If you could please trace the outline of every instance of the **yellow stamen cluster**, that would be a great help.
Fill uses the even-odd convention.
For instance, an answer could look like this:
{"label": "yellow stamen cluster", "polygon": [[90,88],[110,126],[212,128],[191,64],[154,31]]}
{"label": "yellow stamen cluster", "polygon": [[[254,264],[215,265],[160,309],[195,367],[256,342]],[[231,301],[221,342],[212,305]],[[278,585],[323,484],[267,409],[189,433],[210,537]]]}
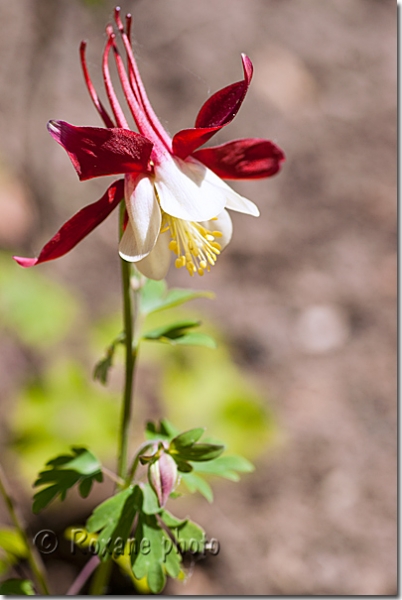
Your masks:
{"label": "yellow stamen cluster", "polygon": [[202,276],[205,270],[210,271],[210,267],[214,265],[221,250],[220,244],[215,239],[223,236],[220,231],[210,231],[197,222],[181,220],[164,213],[161,233],[170,229],[171,239],[169,247],[176,255],[175,266],[178,268],[186,267],[191,277],[196,273]]}

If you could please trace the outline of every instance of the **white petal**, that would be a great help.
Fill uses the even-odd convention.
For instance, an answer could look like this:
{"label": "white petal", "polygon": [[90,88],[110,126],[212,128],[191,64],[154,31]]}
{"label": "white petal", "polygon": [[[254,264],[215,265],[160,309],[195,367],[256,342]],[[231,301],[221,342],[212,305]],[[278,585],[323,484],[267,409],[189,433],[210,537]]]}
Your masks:
{"label": "white petal", "polygon": [[219,231],[222,233],[222,237],[217,237],[216,240],[220,245],[222,249],[225,248],[230,241],[231,240],[233,228],[231,219],[229,213],[225,210],[218,215],[217,220],[206,221],[201,224],[210,231]]}
{"label": "white petal", "polygon": [[137,246],[136,241],[132,227],[129,221],[120,241],[119,246],[119,255],[125,260],[129,262],[136,262],[137,258]]}
{"label": "white petal", "polygon": [[143,275],[151,279],[160,280],[166,276],[172,255],[172,253],[168,246],[171,238],[169,232],[165,232],[159,236],[157,241],[153,249],[148,256],[137,263],[136,266]]}
{"label": "white petal", "polygon": [[162,210],[174,217],[191,221],[202,221],[210,219],[221,213],[227,201],[226,192],[223,188],[211,184],[207,175],[209,170],[196,160],[182,160],[168,157],[155,168],[155,184]]}
{"label": "white petal", "polygon": [[258,217],[260,215],[258,207],[252,202],[236,192],[219,177],[208,168],[207,179],[211,184],[221,188],[223,190],[225,190],[226,198],[226,208],[254,216]]}
{"label": "white petal", "polygon": [[149,254],[155,245],[161,226],[161,213],[155,193],[153,184],[148,177],[142,175],[135,177],[128,174],[125,179],[125,194],[126,206],[129,217],[129,222],[120,242],[119,249],[120,257],[131,262],[136,262],[142,259]]}
{"label": "white petal", "polygon": [[226,208],[253,216],[258,217],[260,214],[258,207],[251,201],[233,192],[233,194],[228,200],[226,204]]}

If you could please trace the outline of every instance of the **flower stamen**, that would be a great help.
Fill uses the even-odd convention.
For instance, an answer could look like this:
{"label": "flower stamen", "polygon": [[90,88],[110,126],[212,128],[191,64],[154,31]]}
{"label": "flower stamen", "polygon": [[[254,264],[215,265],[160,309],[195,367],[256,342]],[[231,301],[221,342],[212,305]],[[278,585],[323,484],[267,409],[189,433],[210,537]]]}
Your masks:
{"label": "flower stamen", "polygon": [[210,271],[210,267],[214,265],[221,250],[221,246],[215,239],[223,236],[220,231],[210,231],[198,222],[178,219],[167,214],[163,213],[161,232],[170,230],[171,236],[171,240],[169,244],[169,249],[175,253],[177,257],[175,261],[176,268],[181,268],[185,266],[192,277],[196,273],[202,276],[205,270]]}

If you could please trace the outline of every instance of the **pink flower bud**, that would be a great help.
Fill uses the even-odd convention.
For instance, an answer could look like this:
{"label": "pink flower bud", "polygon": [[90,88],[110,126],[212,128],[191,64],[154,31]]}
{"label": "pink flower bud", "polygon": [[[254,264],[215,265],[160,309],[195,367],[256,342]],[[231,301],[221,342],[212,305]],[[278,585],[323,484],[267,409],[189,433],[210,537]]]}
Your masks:
{"label": "pink flower bud", "polygon": [[162,452],[158,460],[157,460],[150,465],[148,472],[149,481],[158,498],[159,504],[162,508],[166,503],[170,494],[174,489],[177,479],[177,466],[173,458],[168,454]]}

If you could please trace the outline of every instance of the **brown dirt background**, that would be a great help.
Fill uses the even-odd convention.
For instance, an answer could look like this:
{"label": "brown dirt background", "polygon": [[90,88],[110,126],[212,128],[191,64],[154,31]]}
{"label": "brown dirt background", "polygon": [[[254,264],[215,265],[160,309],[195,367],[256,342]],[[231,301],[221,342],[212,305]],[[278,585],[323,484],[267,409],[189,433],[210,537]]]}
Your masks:
{"label": "brown dirt background", "polygon": [[[234,215],[235,237],[211,274],[196,284],[216,291],[218,300],[205,308],[230,339],[236,361],[266,390],[283,432],[282,440],[257,466],[257,472],[237,484],[218,484],[214,505],[192,500],[191,515],[222,543],[220,556],[200,562],[187,584],[170,583],[169,594],[310,595],[391,595],[396,593],[396,24],[396,2],[390,0],[169,0],[121,1],[122,9],[134,14],[135,48],[151,101],[170,133],[191,125],[202,102],[215,90],[241,77],[240,52],[246,52],[254,61],[255,75],[247,99],[235,121],[216,138],[217,143],[239,137],[258,136],[273,139],[285,150],[288,159],[281,174],[273,179],[233,186],[260,205],[260,219]],[[2,164],[18,178],[11,205],[6,185],[0,195],[0,242],[2,247],[33,255],[71,213],[101,195],[105,181],[79,184],[66,158],[49,137],[44,126],[49,118],[59,118],[80,125],[100,125],[85,91],[78,62],[78,42],[87,38],[90,69],[100,89],[100,55],[104,42],[103,27],[110,19],[114,2],[19,0],[0,3],[0,149]],[[42,269],[73,288],[98,315],[119,304],[118,260],[115,245],[115,222],[112,218],[67,257]],[[6,349],[1,352],[2,392],[13,388],[13,379],[22,376]],[[58,593],[65,593],[74,571],[64,571],[59,563],[53,566],[53,580]],[[188,285],[185,274],[171,271],[169,278],[171,284]]]}

